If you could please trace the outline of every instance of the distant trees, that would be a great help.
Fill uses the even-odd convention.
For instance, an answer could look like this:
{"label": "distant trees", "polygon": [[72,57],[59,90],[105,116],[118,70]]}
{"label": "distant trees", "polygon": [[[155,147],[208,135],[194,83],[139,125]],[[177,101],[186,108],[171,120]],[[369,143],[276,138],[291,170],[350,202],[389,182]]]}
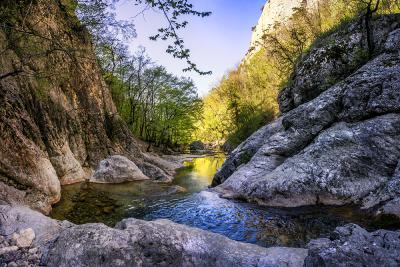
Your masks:
{"label": "distant trees", "polygon": [[101,59],[105,79],[111,90],[112,96],[119,113],[136,136],[157,146],[164,145],[172,147],[182,144],[186,144],[192,140],[192,136],[195,129],[195,124],[201,115],[202,103],[200,99],[197,95],[197,91],[192,81],[185,78],[179,78],[167,72],[164,67],[155,65],[150,58],[146,56],[144,49],[140,50],[133,56],[128,56],[125,50],[111,50],[107,53],[102,54],[108,56]]}
{"label": "distant trees", "polygon": [[[190,142],[202,109],[202,103],[197,94],[195,86],[191,80],[177,77],[167,72],[164,67],[155,65],[142,48],[132,57],[123,41],[136,35],[134,25],[129,21],[116,20],[115,5],[119,0],[78,0],[76,11],[82,23],[89,29],[92,34],[98,61],[102,69],[105,80],[111,90],[112,96],[119,113],[126,122],[131,130],[136,136],[157,146],[164,145],[172,147]],[[184,42],[178,35],[178,30],[185,27],[189,23],[180,17],[186,15],[191,15],[203,17],[209,16],[211,12],[200,12],[193,10],[193,6],[186,0],[131,0],[139,7],[138,14],[152,8],[158,9],[165,16],[168,26],[159,29],[156,35],[149,37],[153,40],[171,41],[166,52],[177,58],[186,61],[187,65],[184,71],[194,71],[204,75],[211,72],[202,71],[190,60],[190,51],[184,47]]]}
{"label": "distant trees", "polygon": [[197,134],[197,138],[207,142],[216,142],[221,145],[226,142],[230,146],[235,147],[259,128],[274,119],[278,111],[278,106],[276,101],[278,90],[272,84],[277,78],[278,73],[274,72],[269,62],[264,56],[264,52],[259,52],[245,65],[241,65],[236,69],[229,72],[221,81],[219,85],[215,88],[203,99],[204,105],[203,119],[199,124]]}

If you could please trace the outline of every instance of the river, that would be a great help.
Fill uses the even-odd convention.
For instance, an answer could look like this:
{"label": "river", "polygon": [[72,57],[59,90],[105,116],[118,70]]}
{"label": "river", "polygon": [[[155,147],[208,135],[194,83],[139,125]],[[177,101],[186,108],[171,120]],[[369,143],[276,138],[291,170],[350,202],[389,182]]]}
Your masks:
{"label": "river", "polygon": [[223,153],[195,159],[191,162],[185,162],[185,167],[178,170],[175,178],[172,184],[165,184],[146,181],[127,183],[117,185],[85,183],[63,186],[61,201],[54,206],[51,217],[61,220],[68,220],[76,224],[100,222],[112,226],[121,219],[131,217],[147,220],[166,219],[179,223],[221,234],[235,240],[266,246],[286,246],[303,247],[310,239],[327,236],[337,226],[352,222],[365,226],[369,225],[369,218],[362,215],[356,207],[322,207],[287,209],[268,208],[249,203],[224,199],[220,198],[208,189],[213,176],[225,159]]}

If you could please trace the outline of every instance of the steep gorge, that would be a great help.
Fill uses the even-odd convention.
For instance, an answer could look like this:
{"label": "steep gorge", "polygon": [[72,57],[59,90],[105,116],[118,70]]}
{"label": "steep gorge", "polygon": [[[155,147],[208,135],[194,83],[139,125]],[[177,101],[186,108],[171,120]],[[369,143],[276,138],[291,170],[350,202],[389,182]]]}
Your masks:
{"label": "steep gorge", "polygon": [[[117,113],[108,89],[101,76],[87,31],[79,22],[71,10],[71,2],[67,0],[6,1],[0,2],[0,9],[3,27],[0,33],[0,262],[23,264],[25,260],[35,261],[34,266],[301,266],[387,266],[399,266],[399,232],[382,230],[371,233],[353,224],[337,228],[330,237],[311,241],[307,248],[272,247],[266,248],[230,240],[220,235],[176,224],[166,220],[146,221],[125,218],[113,228],[98,223],[78,225],[49,218],[31,208],[47,213],[60,197],[60,185],[86,180],[101,160],[116,154],[126,156],[136,164],[144,174],[153,179],[169,179],[172,173],[165,162],[142,152],[128,129]],[[399,216],[400,186],[400,15],[386,15],[373,19],[373,31],[376,44],[374,57],[366,57],[365,31],[361,22],[353,22],[319,40],[299,62],[289,84],[284,88],[279,97],[281,117],[260,129],[234,151],[214,178],[215,190],[224,197],[242,199],[264,205],[278,207],[296,207],[304,205],[328,205],[357,204],[370,211]],[[12,245],[16,238],[33,231],[28,247]],[[215,192],[205,192],[217,198]]]}

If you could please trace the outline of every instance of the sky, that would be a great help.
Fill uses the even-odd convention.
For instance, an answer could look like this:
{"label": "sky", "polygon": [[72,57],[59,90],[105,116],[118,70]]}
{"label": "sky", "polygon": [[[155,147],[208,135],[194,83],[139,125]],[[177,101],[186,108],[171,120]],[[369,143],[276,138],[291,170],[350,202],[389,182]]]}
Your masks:
{"label": "sky", "polygon": [[185,62],[175,59],[170,55],[165,52],[168,43],[161,41],[153,41],[149,40],[149,36],[156,34],[158,28],[165,26],[167,22],[160,12],[146,11],[144,14],[138,15],[141,9],[137,6],[132,5],[132,2],[120,2],[116,10],[118,19],[128,19],[133,18],[137,33],[137,37],[129,42],[129,48],[133,54],[141,45],[146,48],[147,53],[157,64],[165,66],[168,71],[178,76],[182,76],[189,77],[193,79],[198,90],[200,96],[204,96],[214,86],[216,86],[223,76],[231,69],[238,65],[243,58],[249,48],[251,36],[251,28],[256,25],[261,13],[261,8],[265,4],[266,0],[190,0],[196,10],[201,11],[211,11],[213,14],[209,17],[204,18],[190,17],[184,18],[189,21],[189,25],[184,29],[180,30],[179,35],[185,42],[185,46],[191,50],[191,57],[193,62],[197,64],[202,71],[213,71],[212,75],[203,76],[193,72],[181,72],[186,66]]}

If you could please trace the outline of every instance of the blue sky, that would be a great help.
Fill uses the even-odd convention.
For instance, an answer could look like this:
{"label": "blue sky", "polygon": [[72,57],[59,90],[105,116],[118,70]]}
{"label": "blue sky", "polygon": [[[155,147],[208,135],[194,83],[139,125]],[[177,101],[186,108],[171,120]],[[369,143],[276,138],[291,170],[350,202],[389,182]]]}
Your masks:
{"label": "blue sky", "polygon": [[152,11],[148,11],[142,15],[136,16],[140,8],[128,2],[121,2],[117,9],[117,17],[125,19],[135,17],[134,21],[137,33],[137,37],[130,42],[130,49],[134,52],[140,45],[145,47],[149,56],[157,63],[166,67],[168,71],[180,76],[187,76],[193,79],[201,96],[205,95],[213,86],[215,86],[225,73],[239,64],[249,47],[251,35],[251,28],[256,24],[261,13],[261,8],[266,1],[264,0],[191,0],[195,9],[202,11],[210,11],[214,13],[208,18],[198,18],[192,17],[188,18],[189,24],[186,28],[180,31],[180,35],[185,41],[186,45],[192,52],[192,59],[201,69],[206,71],[211,70],[214,74],[206,76],[201,76],[192,72],[183,73],[181,70],[185,67],[184,63],[165,53],[167,43],[160,41],[155,42],[148,39],[149,36],[154,35],[161,26],[165,26],[166,22],[162,14]]}

